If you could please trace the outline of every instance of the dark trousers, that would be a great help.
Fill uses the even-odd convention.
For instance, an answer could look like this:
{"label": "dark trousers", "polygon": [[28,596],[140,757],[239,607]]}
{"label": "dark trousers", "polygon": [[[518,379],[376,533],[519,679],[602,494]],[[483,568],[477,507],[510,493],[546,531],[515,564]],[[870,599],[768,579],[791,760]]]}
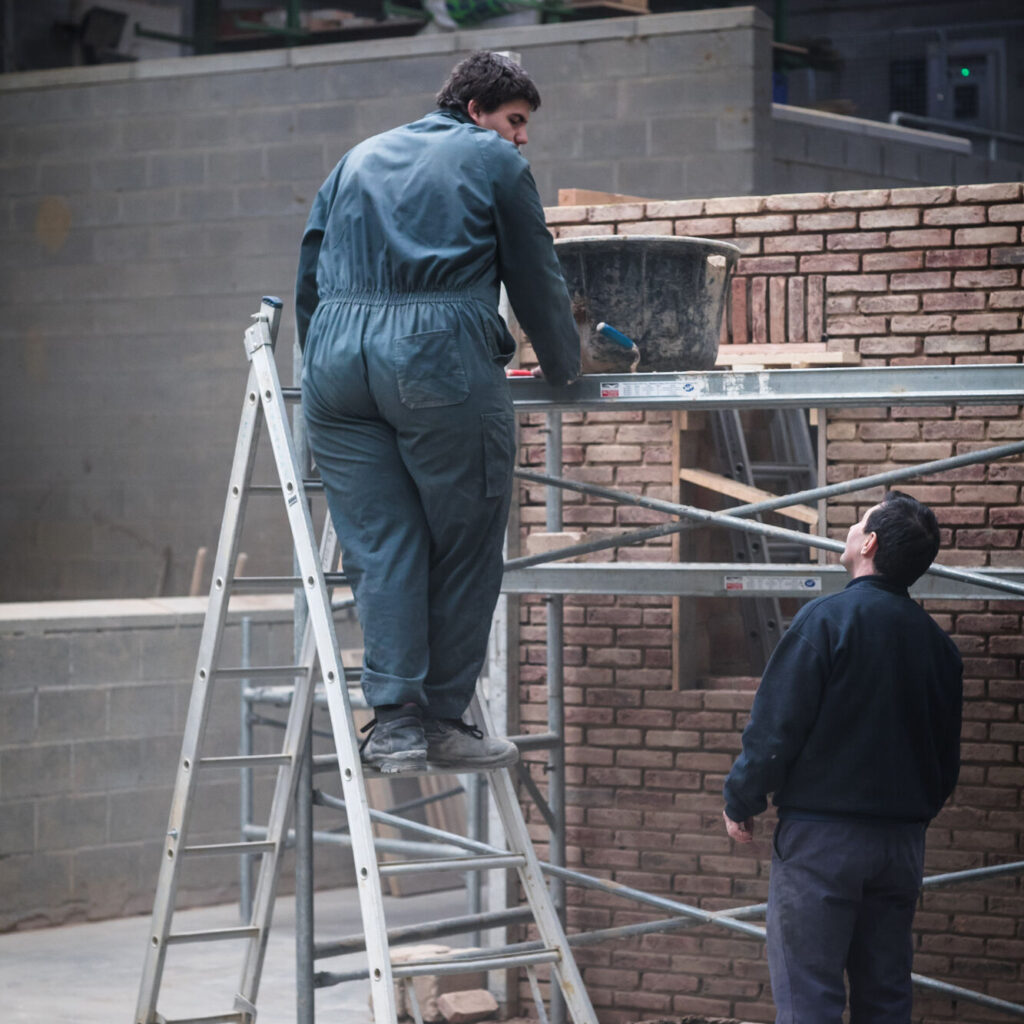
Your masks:
{"label": "dark trousers", "polygon": [[[302,392],[309,440],[324,482],[329,508],[342,547],[343,567],[353,589],[364,639],[363,691],[370,706],[416,702],[434,717],[460,718],[470,701],[483,662],[502,577],[502,545],[509,507],[516,450],[514,413],[497,341],[469,298],[445,294],[325,304],[318,308],[306,345]],[[451,320],[458,329],[422,329]]]}
{"label": "dark trousers", "polygon": [[907,1024],[911,1017],[912,924],[923,871],[925,825],[793,820],[781,820],[774,834],[767,919],[767,946],[773,996],[777,1009],[776,1024],[840,1024],[847,999],[844,972],[849,983],[850,1024]]}

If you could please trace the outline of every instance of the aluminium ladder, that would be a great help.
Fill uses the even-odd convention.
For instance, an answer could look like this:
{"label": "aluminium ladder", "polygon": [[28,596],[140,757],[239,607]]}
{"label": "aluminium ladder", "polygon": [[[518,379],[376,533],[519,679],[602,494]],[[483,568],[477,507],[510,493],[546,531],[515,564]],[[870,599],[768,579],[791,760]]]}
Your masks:
{"label": "aluminium ladder", "polygon": [[[281,307],[280,300],[266,297],[245,336],[249,376],[177,773],[135,1018],[136,1024],[255,1024],[256,1002],[289,817],[294,803],[302,753],[309,732],[318,665],[326,694],[351,839],[368,963],[374,1024],[394,1024],[398,1017],[394,981],[401,978],[418,1021],[419,1015],[411,979],[426,974],[525,967],[543,1018],[535,967],[547,963],[574,1024],[596,1024],[596,1019],[537,860],[516,795],[510,768],[487,771],[495,805],[506,835],[508,850],[379,866],[377,861],[364,777],[379,774],[362,766],[332,614],[329,587],[344,581],[339,574],[325,571],[336,562],[336,539],[329,525],[318,548],[273,354]],[[308,613],[297,665],[265,668],[266,674],[293,678],[294,686],[282,748],[279,753],[241,756],[208,756],[201,752],[216,681],[259,676],[258,668],[220,665],[222,641],[232,589],[273,579],[233,578],[262,421],[266,423],[292,535],[298,578],[276,578],[278,584],[302,589]],[[458,964],[458,958],[391,963],[380,876],[391,870],[481,870],[515,867],[540,939],[528,949],[512,946],[490,951]],[[188,933],[172,931],[175,898],[184,861],[197,855],[260,853],[260,864],[248,924]],[[278,769],[264,841],[190,845],[188,835],[200,772],[269,766]],[[240,979],[231,1008],[197,1017],[167,1018],[157,1008],[168,948],[179,943],[244,941]],[[486,720],[475,699],[477,725]]]}

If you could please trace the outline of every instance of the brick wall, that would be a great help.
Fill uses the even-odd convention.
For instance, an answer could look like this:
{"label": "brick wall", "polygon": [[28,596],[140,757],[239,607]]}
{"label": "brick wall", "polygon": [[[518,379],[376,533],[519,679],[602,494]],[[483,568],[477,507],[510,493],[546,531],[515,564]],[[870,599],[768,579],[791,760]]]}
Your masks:
{"label": "brick wall", "polygon": [[[727,239],[743,248],[722,337],[726,344],[828,342],[828,348],[860,353],[863,365],[1019,361],[1024,348],[1021,320],[1024,204],[1019,183],[995,185],[786,195],[550,209],[549,221],[558,236],[611,233],[691,234]],[[752,850],[734,848],[722,830],[720,786],[736,752],[751,698],[746,681],[709,680],[703,690],[672,690],[670,605],[661,599],[612,597],[566,599],[566,714],[569,864],[581,869],[709,909],[759,902],[767,896],[769,820]],[[1024,859],[1024,709],[1022,601],[931,602],[928,609],[956,639],[965,657],[966,695],[961,782],[955,795],[929,832],[927,874]],[[667,1014],[701,1014],[767,1022],[773,1016],[761,943],[722,930],[703,927],[580,951],[585,979],[604,1024]],[[917,972],[1013,1001],[1024,1002],[1024,897],[1019,880],[1005,878],[932,892],[922,898],[916,924]],[[1019,405],[982,407],[865,409],[829,412],[826,429],[829,481],[1024,437]],[[900,485],[933,505],[943,527],[943,559],[947,564],[1021,566],[1023,462],[1017,459]],[[671,492],[667,413],[567,414],[564,434],[568,475],[661,497]],[[544,684],[544,602],[528,598],[521,603],[521,682],[524,723],[541,725]],[[569,892],[569,921],[576,929],[625,924],[649,916],[636,905],[579,888]],[[565,495],[566,528],[599,531],[648,521],[648,513]],[[922,994],[915,1004],[915,1021],[1000,1020],[997,1012]],[[828,532],[838,538],[878,495],[869,491],[829,502]],[[523,530],[543,529],[540,488],[523,487]],[[527,463],[542,461],[542,422],[527,417],[523,430]],[[666,543],[618,552],[619,559],[665,560],[671,549]]]}

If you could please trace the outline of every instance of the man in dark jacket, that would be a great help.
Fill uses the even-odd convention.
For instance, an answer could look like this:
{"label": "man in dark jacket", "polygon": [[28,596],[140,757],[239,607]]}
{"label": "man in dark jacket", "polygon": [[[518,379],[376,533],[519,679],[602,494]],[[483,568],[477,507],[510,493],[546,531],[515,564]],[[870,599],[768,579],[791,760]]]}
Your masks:
{"label": "man in dark jacket", "polygon": [[363,690],[377,718],[362,754],[365,762],[389,772],[434,766],[487,768],[515,763],[518,751],[510,741],[482,734],[462,721],[482,665],[502,573],[502,551],[516,446],[514,415],[504,368],[516,347],[498,311],[499,285],[504,283],[517,318],[534,346],[545,377],[558,386],[579,375],[579,342],[571,305],[529,165],[518,151],[540,98],[532,81],[514,61],[480,51],[456,66],[438,97],[439,109],[417,121],[366,140],[345,155],[318,192],[302,240],[296,292],[297,333],[304,352],[303,399],[310,443],[322,475],[364,635]]}
{"label": "man in dark jacket", "polygon": [[766,666],[743,737],[743,749],[725,782],[725,824],[730,837],[741,843],[752,841],[754,816],[764,811],[771,793],[780,818],[773,839],[767,923],[768,959],[778,1024],[840,1024],[846,1002],[844,971],[849,983],[851,1024],[908,1024],[911,1012],[912,922],[923,873],[925,829],[954,789],[958,777],[963,665],[955,644],[908,594],[908,588],[929,567],[939,548],[939,529],[932,510],[907,495],[892,491],[850,528],[841,561],[852,579],[842,592],[813,601],[798,613]]}

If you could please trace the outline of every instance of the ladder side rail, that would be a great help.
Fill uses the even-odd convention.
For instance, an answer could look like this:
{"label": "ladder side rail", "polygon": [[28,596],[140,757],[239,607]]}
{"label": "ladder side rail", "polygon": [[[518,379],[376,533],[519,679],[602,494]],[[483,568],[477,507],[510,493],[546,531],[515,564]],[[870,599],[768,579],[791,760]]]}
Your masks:
{"label": "ladder side rail", "polygon": [[[505,768],[488,774],[492,797],[504,830],[507,849],[524,857],[524,864],[516,869],[544,947],[558,949],[560,959],[552,965],[552,972],[557,976],[558,986],[574,1024],[597,1024],[597,1018],[588,996],[556,907],[543,875],[512,779],[512,769]],[[471,715],[486,733],[491,731],[489,716],[478,690],[471,704]]]}
{"label": "ladder side rail", "polygon": [[257,322],[249,332],[259,332],[250,338],[251,357],[261,385],[261,396],[267,411],[268,429],[278,469],[307,602],[310,626],[316,643],[338,757],[344,796],[348,807],[358,891],[363,919],[377,926],[367,928],[367,946],[374,1017],[377,1024],[392,1024],[398,1018],[389,953],[383,918],[383,898],[373,839],[358,744],[352,717],[324,573],[314,543],[314,529],[297,464],[292,436],[286,425],[285,404],[265,325]]}
{"label": "ladder side rail", "polygon": [[262,412],[257,396],[255,373],[250,370],[233,461],[213,572],[207,613],[205,617],[178,767],[154,901],[151,930],[145,956],[135,1017],[137,1024],[154,1024],[157,998],[164,966],[182,857],[196,788],[198,767],[197,751],[201,748],[207,723],[214,669],[218,661],[231,591],[232,574],[237,558],[249,486],[252,477]]}

